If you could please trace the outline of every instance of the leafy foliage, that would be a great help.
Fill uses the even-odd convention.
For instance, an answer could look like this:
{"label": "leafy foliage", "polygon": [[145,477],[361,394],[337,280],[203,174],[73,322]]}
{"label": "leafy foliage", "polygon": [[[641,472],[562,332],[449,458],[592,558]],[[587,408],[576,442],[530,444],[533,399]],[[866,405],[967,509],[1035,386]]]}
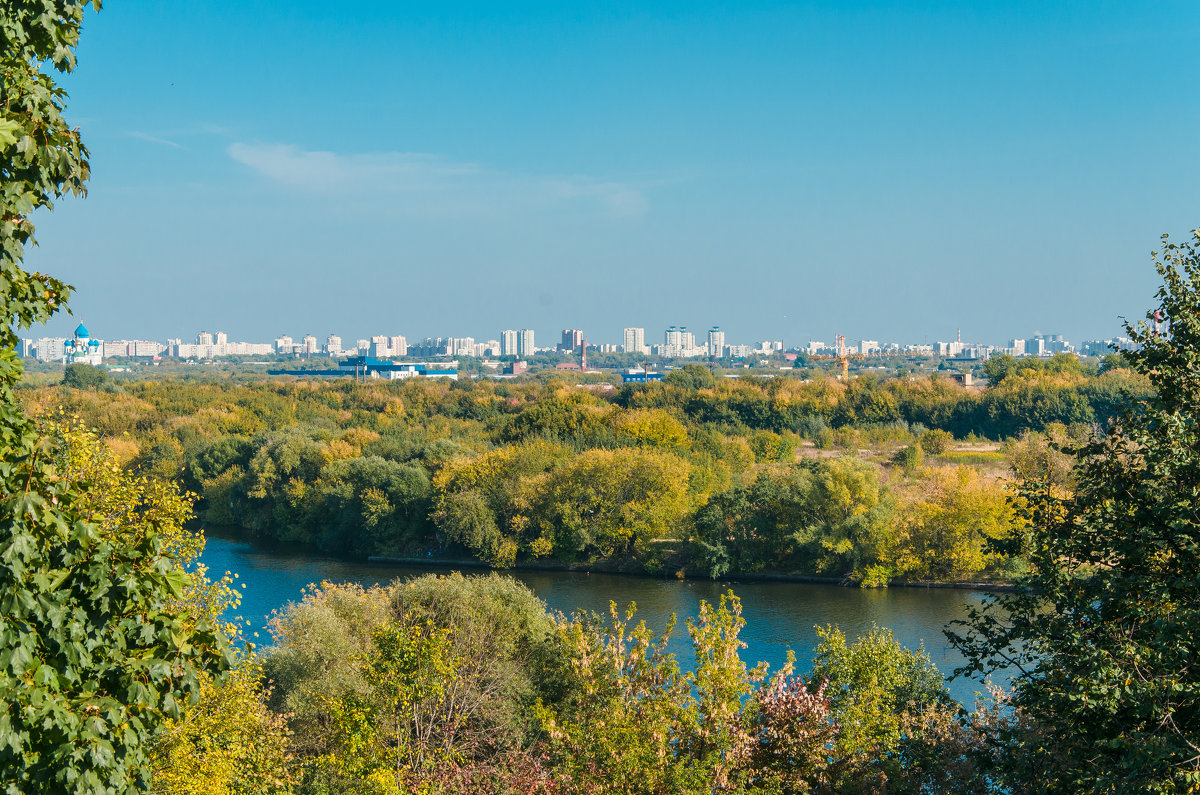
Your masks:
{"label": "leafy foliage", "polygon": [[144,482],[113,475],[100,488],[90,479],[117,467],[83,451],[88,442],[74,428],[40,428],[24,415],[13,391],[22,370],[15,351],[16,330],[45,320],[62,306],[70,289],[57,279],[22,269],[23,248],[34,241],[30,213],[67,193],[81,194],[88,174],[85,148],[62,116],[65,95],[41,67],[47,61],[60,71],[71,70],[84,9],[100,3],[59,0],[18,0],[0,7],[0,78],[3,82],[3,114],[0,118],[0,416],[0,728],[0,783],[7,792],[53,791],[62,792],[130,791],[149,787],[151,741],[166,720],[178,717],[183,706],[198,697],[204,678],[229,664],[219,626],[191,598],[202,585],[198,575],[184,572],[171,557],[187,507]]}
{"label": "leafy foliage", "polygon": [[1033,735],[1006,734],[1012,752],[998,768],[1013,786],[1033,786],[1029,775],[1035,770],[1039,792],[1184,792],[1200,788],[1200,681],[1194,668],[1200,645],[1200,524],[1195,511],[1200,494],[1200,290],[1200,232],[1184,245],[1165,240],[1155,266],[1164,280],[1157,309],[1126,332],[1141,347],[1125,357],[1155,387],[1149,398],[1124,410],[1101,437],[1072,449],[1078,459],[1071,492],[1066,492],[1044,471],[1033,471],[1020,487],[1021,509],[1029,524],[1029,535],[997,543],[1001,552],[1021,544],[1032,567],[1026,589],[997,597],[984,610],[974,612],[962,634],[951,637],[969,658],[966,670],[987,671],[1004,664],[1017,667],[1015,702],[1037,727]]}
{"label": "leafy foliage", "polygon": [[71,363],[66,366],[64,370],[63,385],[68,387],[84,389],[97,387],[107,382],[107,373],[103,370],[86,363]]}
{"label": "leafy foliage", "polygon": [[991,541],[1008,537],[1019,526],[1002,484],[987,478],[971,467],[957,466],[925,470],[903,494],[898,506],[896,522],[897,532],[888,548],[885,563],[890,572],[921,580],[942,581],[966,578],[984,570],[995,561],[995,553],[990,551]]}
{"label": "leafy foliage", "polygon": [[610,623],[606,628],[598,617],[578,616],[575,621],[561,623],[559,631],[578,681],[573,698],[556,709],[545,705],[540,714],[554,768],[582,786],[620,793],[706,793],[727,787],[736,774],[738,750],[745,745],[741,705],[765,673],[764,665],[750,671],[739,658],[740,602],[730,594],[715,609],[702,602],[699,618],[688,626],[696,653],[696,671],[683,673],[673,655],[664,651],[673,627],[657,638],[641,623],[632,627],[633,605],[622,617],[612,603]]}
{"label": "leafy foliage", "polygon": [[197,703],[184,711],[180,719],[168,721],[155,741],[152,779],[154,790],[183,795],[283,795],[293,792],[296,777],[291,752],[291,734],[285,717],[270,710],[265,703],[270,694],[262,689],[262,663],[253,654],[241,656],[231,671],[219,679],[209,678],[202,682]]}
{"label": "leafy foliage", "polygon": [[187,572],[181,566],[199,553],[199,545],[182,527],[190,505],[173,488],[125,474],[91,435],[72,423],[59,421],[31,427],[44,459],[34,458],[15,470],[31,485],[29,492],[8,497],[6,506],[15,506],[0,552],[5,564],[0,570],[0,638],[0,689],[5,707],[0,716],[3,739],[0,779],[11,792],[47,787],[63,791],[145,788],[149,784],[152,740],[161,726],[199,698],[207,678],[228,665],[227,645],[218,616],[224,605],[201,571]]}
{"label": "leafy foliage", "polygon": [[327,584],[309,591],[302,603],[291,606],[272,621],[277,644],[266,661],[265,672],[279,684],[274,696],[277,709],[289,711],[307,791],[389,792],[406,783],[436,779],[447,766],[472,766],[502,757],[521,763],[521,751],[536,729],[529,709],[539,698],[551,703],[562,695],[568,673],[544,605],[516,581],[498,576],[467,578],[457,575],[446,577],[429,576],[372,589]]}
{"label": "leafy foliage", "polygon": [[880,754],[894,749],[901,737],[901,719],[906,710],[917,711],[931,705],[948,703],[949,694],[942,676],[923,649],[915,651],[903,648],[894,638],[890,630],[874,627],[864,636],[850,644],[839,627],[828,626],[817,629],[820,642],[814,653],[813,679],[827,681],[833,717],[843,728],[838,742],[845,752]]}

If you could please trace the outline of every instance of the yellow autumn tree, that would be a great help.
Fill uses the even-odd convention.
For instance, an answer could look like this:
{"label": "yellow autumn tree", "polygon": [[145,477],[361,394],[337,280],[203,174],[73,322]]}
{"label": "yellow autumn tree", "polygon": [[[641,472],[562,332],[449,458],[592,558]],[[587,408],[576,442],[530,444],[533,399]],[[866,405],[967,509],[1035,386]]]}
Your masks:
{"label": "yellow autumn tree", "polygon": [[240,602],[229,575],[213,581],[198,560],[204,546],[204,536],[190,526],[194,496],[180,491],[174,484],[128,472],[119,465],[110,449],[77,419],[62,412],[42,417],[40,432],[56,441],[58,476],[84,486],[80,506],[85,519],[118,538],[132,537],[152,529],[162,538],[166,554],[192,576],[180,599],[179,612],[213,624],[238,647],[233,668],[220,678],[206,677],[201,680],[199,701],[185,708],[179,718],[166,720],[153,742],[151,766],[153,791],[184,795],[275,795],[292,792],[288,750],[289,734],[284,718],[268,710],[258,658],[241,640],[239,626],[224,617]]}
{"label": "yellow autumn tree", "polygon": [[910,489],[906,489],[897,510],[895,541],[889,547],[894,558],[892,565],[896,574],[922,580],[953,580],[978,574],[994,561],[987,549],[988,540],[1007,536],[1012,530],[1016,518],[1007,499],[1002,482],[987,477],[970,466],[926,468]]}

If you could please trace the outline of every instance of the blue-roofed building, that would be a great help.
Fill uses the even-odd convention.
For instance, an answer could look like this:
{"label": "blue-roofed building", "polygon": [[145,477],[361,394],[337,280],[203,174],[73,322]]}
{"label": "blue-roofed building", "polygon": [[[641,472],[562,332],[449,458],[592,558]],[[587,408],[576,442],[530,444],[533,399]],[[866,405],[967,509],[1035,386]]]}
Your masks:
{"label": "blue-roofed building", "polygon": [[413,377],[458,379],[457,361],[433,363],[415,362],[398,362],[366,356],[347,357],[339,363],[337,370],[271,370],[270,374],[283,374],[301,376],[350,376],[360,378],[378,378],[395,380]]}
{"label": "blue-roofed building", "polygon": [[629,369],[622,372],[623,383],[645,383],[661,381],[663,377],[663,373],[659,372],[650,372],[640,369]]}
{"label": "blue-roofed building", "polygon": [[63,354],[63,364],[82,363],[100,367],[103,357],[103,346],[100,340],[92,339],[86,326],[81,322],[75,330],[74,340],[69,340],[64,343]]}

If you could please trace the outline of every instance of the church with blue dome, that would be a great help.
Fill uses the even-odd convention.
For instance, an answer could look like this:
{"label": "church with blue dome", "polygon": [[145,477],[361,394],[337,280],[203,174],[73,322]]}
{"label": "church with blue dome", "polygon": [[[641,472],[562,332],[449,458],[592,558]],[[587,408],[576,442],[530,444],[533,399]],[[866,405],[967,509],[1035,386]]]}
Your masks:
{"label": "church with blue dome", "polygon": [[74,339],[64,343],[64,364],[83,363],[100,366],[103,358],[103,346],[100,340],[90,338],[90,333],[86,326],[81,322],[74,331]]}

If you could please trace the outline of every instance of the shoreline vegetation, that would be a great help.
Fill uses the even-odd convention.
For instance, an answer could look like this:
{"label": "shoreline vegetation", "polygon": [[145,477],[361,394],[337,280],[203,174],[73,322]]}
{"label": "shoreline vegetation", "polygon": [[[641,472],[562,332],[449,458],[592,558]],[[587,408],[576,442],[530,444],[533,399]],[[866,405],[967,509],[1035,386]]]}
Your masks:
{"label": "shoreline vegetation", "polygon": [[992,541],[1024,532],[1008,485],[1014,477],[1042,478],[1067,492],[1071,487],[1071,460],[1059,448],[1091,439],[1121,404],[1144,399],[1147,382],[1115,356],[1091,366],[1069,355],[1040,360],[992,359],[987,364],[990,386],[970,389],[941,374],[835,379],[817,373],[728,379],[695,364],[673,371],[660,383],[608,387],[557,374],[499,382],[354,382],[339,380],[192,378],[106,380],[83,387],[26,384],[18,393],[33,414],[62,410],[94,429],[120,465],[142,476],[173,480],[198,496],[197,515],[205,524],[231,526],[245,539],[352,558],[475,560],[495,570],[524,566],[718,578],[777,575],[868,587],[932,583],[998,590],[1019,578],[1026,564],[1019,548],[1003,556],[990,551]]}
{"label": "shoreline vegetation", "polygon": [[[655,574],[579,564],[560,564],[516,563],[504,570],[492,569],[485,562],[473,559],[419,558],[401,558],[382,556],[368,556],[365,561],[372,563],[435,567],[480,569],[496,573],[511,570],[595,573],[658,579],[711,579],[708,575],[680,571],[673,574]],[[760,582],[785,582],[828,585],[843,587],[859,585],[846,578],[768,572],[750,573],[729,572],[721,578],[721,582],[733,584],[740,580]],[[939,582],[932,581],[890,581],[886,587],[897,588],[928,588],[966,590],[985,592],[1010,591],[1020,587],[1013,583],[1001,582],[958,581]]]}

